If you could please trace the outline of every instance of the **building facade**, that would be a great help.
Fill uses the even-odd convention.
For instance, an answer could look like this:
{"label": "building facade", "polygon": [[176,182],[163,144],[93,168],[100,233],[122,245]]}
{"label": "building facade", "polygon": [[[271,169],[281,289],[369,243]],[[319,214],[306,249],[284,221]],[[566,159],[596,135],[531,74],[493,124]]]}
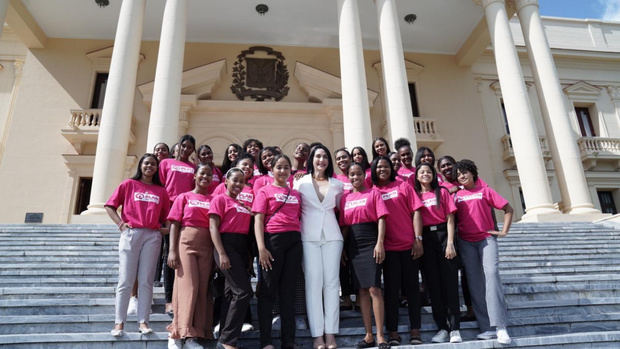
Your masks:
{"label": "building facade", "polygon": [[370,147],[372,137],[383,136],[392,142],[401,136],[432,148],[437,156],[473,159],[478,165],[481,177],[511,202],[520,220],[593,220],[618,210],[620,197],[620,23],[540,17],[537,0],[458,0],[409,2],[390,0],[320,0],[313,6],[305,2],[271,1],[267,9],[221,1],[175,0],[122,0],[100,9],[94,1],[63,0],[53,4],[47,1],[0,0],[0,13],[5,20],[0,46],[0,190],[5,198],[0,223],[16,223],[41,219],[43,223],[106,222],[101,206],[121,180],[133,174],[138,158],[160,140],[172,144],[183,133],[193,134],[199,144],[209,144],[215,150],[215,163],[221,162],[225,146],[252,137],[280,147],[290,155],[298,142],[320,141],[332,149],[345,145]]}

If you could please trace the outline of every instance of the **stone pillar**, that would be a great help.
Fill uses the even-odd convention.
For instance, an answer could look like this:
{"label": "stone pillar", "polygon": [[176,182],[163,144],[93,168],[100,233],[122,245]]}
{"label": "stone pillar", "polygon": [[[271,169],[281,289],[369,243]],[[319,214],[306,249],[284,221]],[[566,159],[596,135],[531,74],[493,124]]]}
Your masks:
{"label": "stone pillar", "polygon": [[371,151],[372,136],[370,118],[365,67],[364,62],[359,14],[357,0],[338,0],[339,42],[343,110],[343,121],[345,145],[350,149],[357,145],[365,148],[367,152]]}
{"label": "stone pillar", "polygon": [[516,0],[515,4],[528,51],[530,63],[534,76],[546,131],[562,199],[563,206],[569,214],[589,213],[601,213],[594,208],[588,187],[575,134],[572,130],[569,118],[569,110],[564,101],[564,96],[560,84],[556,67],[547,40],[541,18],[539,13],[538,0]]}
{"label": "stone pillar", "polygon": [[164,142],[171,146],[178,141],[179,120],[182,76],[186,34],[187,10],[187,0],[167,0],[164,11],[153,93],[146,151],[151,153],[156,143]]}
{"label": "stone pillar", "polygon": [[415,150],[416,139],[406,70],[401,35],[398,22],[398,17],[395,0],[374,0],[377,8],[381,49],[384,94],[386,114],[388,122],[389,131],[392,142],[399,138],[405,138],[410,140]]}
{"label": "stone pillar", "polygon": [[7,10],[9,2],[9,0],[0,0],[0,38],[1,36],[3,31],[4,25],[6,18]]}
{"label": "stone pillar", "polygon": [[475,0],[484,7],[488,28],[493,46],[498,75],[507,115],[518,173],[526,205],[526,213],[521,219],[526,220],[537,220],[538,215],[557,214],[558,210],[554,208],[551,193],[536,127],[527,92],[520,63],[511,33],[504,0]]}
{"label": "stone pillar", "polygon": [[89,209],[81,214],[105,214],[104,204],[123,178],[130,132],[138,66],[143,24],[143,20],[146,0],[123,0],[121,7],[110,67],[109,75],[97,144]]}

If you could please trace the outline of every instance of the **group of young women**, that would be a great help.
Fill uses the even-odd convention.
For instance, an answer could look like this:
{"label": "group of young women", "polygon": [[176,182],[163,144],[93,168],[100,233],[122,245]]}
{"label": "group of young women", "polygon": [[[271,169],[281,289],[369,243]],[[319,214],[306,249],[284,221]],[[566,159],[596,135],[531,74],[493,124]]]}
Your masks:
{"label": "group of young women", "polygon": [[[506,308],[498,270],[497,238],[507,235],[512,221],[512,209],[509,203],[479,178],[476,165],[470,160],[455,161],[450,155],[440,158],[435,169],[435,157],[431,149],[422,146],[415,154],[406,139],[396,140],[394,153],[384,138],[373,140],[371,163],[363,147],[335,150],[335,163],[328,148],[319,143],[298,145],[292,160],[277,147],[264,147],[257,139],[249,139],[242,145],[232,144],[227,147],[221,169],[213,165],[213,151],[205,144],[197,149],[193,136],[185,135],[173,148],[171,158],[166,144],[159,143],[152,154],[141,156],[135,176],[122,182],[106,204],[107,211],[121,232],[119,247],[119,279],[116,298],[116,320],[112,335],[122,336],[131,289],[137,277],[139,331],[144,335],[152,332],[148,324],[154,277],[163,234],[169,241],[164,249],[166,263],[174,272],[174,282],[165,277],[167,300],[174,318],[169,327],[169,348],[201,348],[196,339],[213,337],[213,301],[209,285],[214,269],[224,278],[223,300],[219,314],[220,332],[217,347],[236,348],[243,325],[247,321],[252,294],[251,277],[257,256],[257,308],[261,348],[273,349],[272,322],[275,307],[280,309],[282,348],[295,348],[295,307],[297,280],[302,274],[305,281],[305,299],[309,326],[315,349],[337,348],[335,336],[339,329],[340,295],[357,294],[366,334],[356,346],[387,348],[401,344],[398,328],[398,309],[403,298],[407,300],[410,334],[409,344],[420,344],[420,270],[431,301],[433,317],[438,330],[432,342],[461,342],[458,273],[461,262],[464,267],[474,311],[480,330],[479,339],[497,338],[500,343],[509,343]],[[494,207],[505,212],[501,231],[497,230],[493,212]],[[374,316],[376,335],[371,331]]]}

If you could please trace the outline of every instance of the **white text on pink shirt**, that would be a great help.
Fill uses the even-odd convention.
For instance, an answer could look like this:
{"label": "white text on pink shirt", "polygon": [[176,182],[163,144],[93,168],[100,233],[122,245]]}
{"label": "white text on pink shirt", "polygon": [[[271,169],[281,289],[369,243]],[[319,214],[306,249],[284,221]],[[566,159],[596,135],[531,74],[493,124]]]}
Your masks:
{"label": "white text on pink shirt", "polygon": [[134,201],[153,202],[151,203],[159,204],[159,200],[160,200],[159,196],[149,193],[143,192],[145,193],[139,192],[135,192],[134,195]]}

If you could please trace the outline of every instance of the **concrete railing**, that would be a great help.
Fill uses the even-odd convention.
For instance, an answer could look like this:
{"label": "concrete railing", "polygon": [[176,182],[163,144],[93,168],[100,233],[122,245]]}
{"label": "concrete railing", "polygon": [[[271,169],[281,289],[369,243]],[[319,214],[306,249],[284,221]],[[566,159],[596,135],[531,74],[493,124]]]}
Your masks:
{"label": "concrete railing", "polygon": [[416,117],[414,120],[414,127],[416,135],[424,137],[433,138],[438,138],[439,136],[436,127],[434,119],[424,119]]}
{"label": "concrete railing", "polygon": [[[511,140],[510,135],[506,135],[501,138],[503,149],[503,160],[514,160],[514,153],[513,146]],[[550,159],[551,155],[550,150],[545,137],[543,136],[539,136],[539,141],[542,154],[545,159]]]}
{"label": "concrete railing", "polygon": [[75,109],[70,111],[70,119],[67,125],[72,128],[78,128],[87,127],[91,128],[95,127],[97,128],[100,126],[102,109],[85,109],[83,110]]}
{"label": "concrete railing", "polygon": [[587,157],[593,155],[599,157],[609,156],[614,157],[620,157],[620,138],[589,137],[583,137],[578,139],[578,143],[581,153],[582,157]]}

